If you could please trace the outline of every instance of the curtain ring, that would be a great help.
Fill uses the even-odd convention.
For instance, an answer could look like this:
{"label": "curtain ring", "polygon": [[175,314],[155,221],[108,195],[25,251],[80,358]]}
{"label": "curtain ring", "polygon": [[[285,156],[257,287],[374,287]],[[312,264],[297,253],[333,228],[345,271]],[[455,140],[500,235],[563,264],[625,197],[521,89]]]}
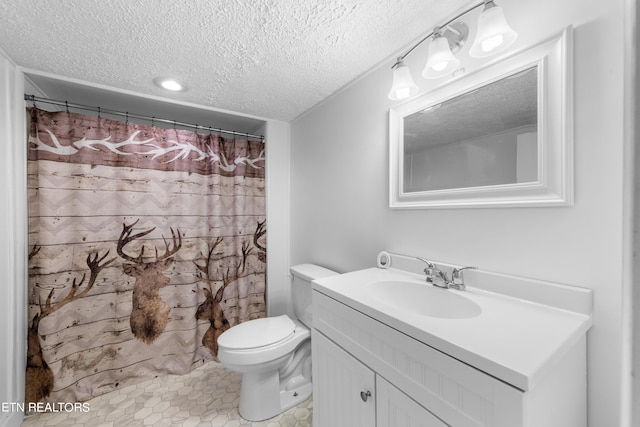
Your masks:
{"label": "curtain ring", "polygon": [[36,104],[35,95],[31,95],[31,99],[33,107],[33,108],[37,108]]}
{"label": "curtain ring", "polygon": [[69,113],[69,110],[68,101],[65,100],[66,112]]}
{"label": "curtain ring", "polygon": [[98,107],[98,118],[100,121],[101,117],[101,109],[98,105],[97,109]]}
{"label": "curtain ring", "polygon": [[173,126],[174,130],[178,130],[176,128],[176,121],[174,118],[173,122]]}
{"label": "curtain ring", "polygon": [[151,119],[151,126],[154,127],[155,125],[154,123],[155,117],[154,115]]}
{"label": "curtain ring", "polygon": [[126,119],[125,124],[129,125],[128,124],[129,120],[129,115],[128,110],[126,113],[125,111]]}

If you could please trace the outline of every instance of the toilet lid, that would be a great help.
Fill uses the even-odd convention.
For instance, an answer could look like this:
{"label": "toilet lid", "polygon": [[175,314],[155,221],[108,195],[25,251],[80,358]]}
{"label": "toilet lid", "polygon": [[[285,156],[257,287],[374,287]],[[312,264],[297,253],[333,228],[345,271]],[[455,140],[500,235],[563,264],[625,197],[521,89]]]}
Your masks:
{"label": "toilet lid", "polygon": [[294,331],[296,324],[286,315],[251,320],[237,325],[221,334],[217,341],[219,345],[226,348],[240,350],[267,346],[280,341],[290,336]]}

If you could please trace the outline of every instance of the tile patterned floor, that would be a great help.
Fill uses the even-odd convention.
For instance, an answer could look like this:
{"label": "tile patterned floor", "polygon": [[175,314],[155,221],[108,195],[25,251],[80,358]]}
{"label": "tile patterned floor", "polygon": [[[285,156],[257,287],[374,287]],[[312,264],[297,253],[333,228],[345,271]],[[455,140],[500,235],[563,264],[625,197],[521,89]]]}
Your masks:
{"label": "tile patterned floor", "polygon": [[274,418],[260,422],[250,422],[241,418],[238,412],[240,382],[241,376],[227,370],[220,363],[210,362],[185,375],[169,375],[161,377],[97,397],[89,401],[90,412],[79,412],[39,413],[26,417],[21,427],[118,427],[122,426],[141,427],[149,426],[158,427],[178,426],[187,427],[230,427],[243,426],[266,427],[311,427],[313,403],[311,398],[299,405]]}

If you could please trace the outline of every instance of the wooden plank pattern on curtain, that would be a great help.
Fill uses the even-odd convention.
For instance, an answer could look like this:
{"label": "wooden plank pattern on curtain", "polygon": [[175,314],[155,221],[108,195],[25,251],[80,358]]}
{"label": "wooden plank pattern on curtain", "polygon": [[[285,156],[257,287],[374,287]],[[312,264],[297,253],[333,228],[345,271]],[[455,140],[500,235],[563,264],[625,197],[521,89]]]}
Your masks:
{"label": "wooden plank pattern on curtain", "polygon": [[71,113],[29,109],[32,119],[28,148],[29,238],[30,245],[29,278],[30,327],[27,367],[27,401],[76,402],[165,373],[181,374],[216,357],[218,334],[240,322],[265,316],[266,253],[264,159],[264,141],[226,140],[220,136],[142,126]]}

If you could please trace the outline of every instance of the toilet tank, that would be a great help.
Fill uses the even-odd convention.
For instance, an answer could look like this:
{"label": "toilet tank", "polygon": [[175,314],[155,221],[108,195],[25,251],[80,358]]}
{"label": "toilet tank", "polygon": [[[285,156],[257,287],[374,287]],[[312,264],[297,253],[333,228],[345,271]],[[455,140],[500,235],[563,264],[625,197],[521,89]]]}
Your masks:
{"label": "toilet tank", "polygon": [[294,316],[310,329],[312,327],[311,318],[311,297],[312,293],[311,282],[313,280],[331,276],[338,275],[339,273],[314,264],[301,264],[289,268],[293,278],[291,287]]}

